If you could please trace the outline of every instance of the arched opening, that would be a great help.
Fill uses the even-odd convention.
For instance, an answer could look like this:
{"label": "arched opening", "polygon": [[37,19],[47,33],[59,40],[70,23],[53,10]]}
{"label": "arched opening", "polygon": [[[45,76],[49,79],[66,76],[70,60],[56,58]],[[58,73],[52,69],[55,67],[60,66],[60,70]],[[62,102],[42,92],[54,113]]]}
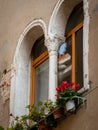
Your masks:
{"label": "arched opening", "polygon": [[77,5],[76,5],[68,19],[67,26],[66,24],[65,34],[66,38],[65,43],[64,43],[60,46],[59,53],[59,83],[60,85],[63,80],[66,80],[70,82],[80,83],[81,86],[83,86],[83,22],[84,18],[83,11],[83,4],[82,2]]}
{"label": "arched opening", "polygon": [[50,20],[48,33],[50,34],[48,35],[54,35],[60,37],[66,36],[65,35],[65,30],[68,19],[74,7],[82,1],[83,0],[73,0],[75,1],[69,0],[60,0],[59,2],[58,0],[57,6],[55,8]]}
{"label": "arched opening", "polygon": [[37,39],[43,35],[46,39],[46,28],[45,23],[41,20],[35,20],[30,24],[28,25],[20,37],[16,50],[14,60],[13,66],[14,64],[15,72],[13,73],[13,77],[11,83],[11,91],[10,100],[11,98],[10,105],[10,112],[14,114],[19,116],[24,114],[27,113],[27,109],[25,108],[29,103],[30,105],[30,96],[31,74],[31,52],[34,44]]}
{"label": "arched opening", "polygon": [[[77,5],[82,2],[83,2],[83,15],[84,19],[83,21],[83,25],[82,24],[79,26],[83,26],[82,31],[83,31],[83,50],[81,54],[83,55],[83,77],[82,75],[83,79],[83,83],[82,83],[84,87],[83,89],[88,89],[89,87],[89,81],[88,64],[88,44],[89,24],[89,20],[88,5],[88,1],[86,0],[73,0],[75,1],[67,0],[61,0],[63,1],[58,1],[57,6],[55,8],[50,20],[48,33],[49,33],[50,36],[58,37],[63,38],[65,35],[65,29],[67,34],[67,25],[69,17],[70,16],[72,11],[75,7]],[[68,37],[69,36],[65,37],[68,41]],[[75,79],[74,80],[75,82]]]}

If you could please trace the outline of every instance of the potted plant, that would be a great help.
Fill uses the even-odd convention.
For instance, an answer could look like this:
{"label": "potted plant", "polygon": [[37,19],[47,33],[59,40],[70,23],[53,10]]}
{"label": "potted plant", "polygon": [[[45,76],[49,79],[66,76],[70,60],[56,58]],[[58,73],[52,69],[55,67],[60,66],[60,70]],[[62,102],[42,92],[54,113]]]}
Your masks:
{"label": "potted plant", "polygon": [[[29,114],[27,117],[30,121],[31,119],[32,125],[33,123],[32,127],[33,128],[36,123],[39,129],[40,130],[44,129],[43,130],[46,128],[45,122],[44,122],[46,114],[45,113],[45,107],[44,102],[40,101],[39,101],[37,105],[33,104],[34,105],[28,105],[27,108],[28,108],[30,113]],[[32,129],[32,130],[33,130],[34,129]]]}
{"label": "potted plant", "polygon": [[56,126],[56,122],[53,117],[52,115],[52,111],[54,107],[54,103],[50,100],[44,100],[46,101],[41,102],[43,101],[38,102],[38,103],[35,107],[34,103],[33,105],[28,105],[27,107],[29,110],[30,114],[28,115],[28,119],[30,119],[33,123],[34,124],[38,124],[38,126],[39,130],[45,130],[43,129],[48,130],[51,128],[49,127],[55,127]]}
{"label": "potted plant", "polygon": [[45,107],[43,102],[41,101],[39,101],[37,105],[33,104],[34,105],[29,105],[25,108],[29,109],[29,113],[27,117],[29,119],[35,123],[38,123],[41,119],[45,117]]}
{"label": "potted plant", "polygon": [[16,116],[16,117],[11,114],[9,115],[13,118],[14,124],[9,128],[7,129],[10,130],[49,130],[53,127],[56,127],[57,125],[57,123],[54,118],[52,111],[54,107],[54,102],[53,102],[50,100],[44,100],[46,101],[41,102],[43,101],[39,101],[38,104],[29,105],[25,108],[27,108],[29,113],[27,115],[23,115],[20,117]]}
{"label": "potted plant", "polygon": [[56,103],[59,107],[60,106],[64,107],[65,106],[67,112],[70,111],[75,111],[76,107],[76,105],[78,105],[82,102],[84,101],[84,97],[82,97],[82,93],[78,92],[80,85],[81,84],[69,83],[67,81],[63,81],[60,86],[57,87],[56,90],[57,91],[56,98],[57,96]]}
{"label": "potted plant", "polygon": [[55,120],[58,121],[64,116],[65,116],[65,111],[63,107],[57,105],[54,109],[53,113],[54,117]]}
{"label": "potted plant", "polygon": [[13,118],[13,124],[11,124],[11,126],[6,130],[27,130],[31,127],[30,126],[28,123],[27,119],[27,115],[24,115],[20,117],[16,116],[16,117],[12,114],[10,114],[11,118]]}
{"label": "potted plant", "polygon": [[23,115],[20,117],[15,117],[11,114],[9,115],[13,117],[14,123],[8,130],[45,130],[43,129],[48,130],[47,126],[46,126],[44,121],[45,119],[45,107],[44,102],[39,101],[37,105],[33,104],[34,105],[29,105],[25,108],[27,108],[29,113],[27,115]]}
{"label": "potted plant", "polygon": [[47,114],[46,115],[45,121],[47,126],[51,128],[52,127],[57,127],[57,122],[54,117],[53,112],[56,106],[55,107],[55,102],[53,102],[53,101],[49,99],[49,100],[44,101],[45,109]]}
{"label": "potted plant", "polygon": [[54,101],[53,103],[53,101],[49,99],[50,100],[45,100],[44,103],[46,113],[49,114],[53,111],[56,105]]}

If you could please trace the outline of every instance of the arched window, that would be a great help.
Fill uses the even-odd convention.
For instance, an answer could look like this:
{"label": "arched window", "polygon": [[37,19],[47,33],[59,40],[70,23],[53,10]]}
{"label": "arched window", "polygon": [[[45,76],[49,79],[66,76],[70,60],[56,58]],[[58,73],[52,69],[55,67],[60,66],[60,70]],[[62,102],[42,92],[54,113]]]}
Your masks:
{"label": "arched window", "polygon": [[48,98],[48,86],[49,82],[48,84],[49,80],[49,66],[48,53],[47,49],[44,44],[44,38],[43,36],[41,37],[37,40],[36,41],[32,49],[32,78],[31,82],[32,80],[31,99],[31,103],[38,103],[36,102],[40,101],[44,100]]}
{"label": "arched window", "polygon": [[72,81],[73,82],[80,83],[82,87],[83,85],[83,18],[84,20],[83,15],[83,3],[81,3],[77,5],[73,10],[68,20],[67,25],[65,31],[65,35],[66,39],[65,43],[64,43],[60,46],[59,53],[59,83],[60,85],[63,80],[66,80],[70,82]]}

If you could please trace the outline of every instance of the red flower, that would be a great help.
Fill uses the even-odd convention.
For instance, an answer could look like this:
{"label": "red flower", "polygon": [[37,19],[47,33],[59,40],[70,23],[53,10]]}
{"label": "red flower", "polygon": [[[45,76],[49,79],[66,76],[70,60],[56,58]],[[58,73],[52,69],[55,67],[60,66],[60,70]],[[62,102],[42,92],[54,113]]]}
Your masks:
{"label": "red flower", "polygon": [[67,81],[63,81],[62,84],[62,86],[66,86],[68,84]]}
{"label": "red flower", "polygon": [[60,86],[61,92],[65,90],[64,86],[60,85],[62,86]]}
{"label": "red flower", "polygon": [[81,86],[80,85],[79,83],[75,85],[75,89],[77,89]]}
{"label": "red flower", "polygon": [[58,98],[59,98],[59,95],[58,94],[54,95]]}
{"label": "red flower", "polygon": [[73,83],[72,81],[71,86],[75,85],[74,81]]}
{"label": "red flower", "polygon": [[72,86],[68,84],[67,86],[68,90],[70,88],[72,88]]}
{"label": "red flower", "polygon": [[61,88],[59,87],[56,88],[57,92],[61,92]]}
{"label": "red flower", "polygon": [[68,84],[68,82],[67,81],[63,81],[61,85],[62,89],[65,90],[67,88]]}

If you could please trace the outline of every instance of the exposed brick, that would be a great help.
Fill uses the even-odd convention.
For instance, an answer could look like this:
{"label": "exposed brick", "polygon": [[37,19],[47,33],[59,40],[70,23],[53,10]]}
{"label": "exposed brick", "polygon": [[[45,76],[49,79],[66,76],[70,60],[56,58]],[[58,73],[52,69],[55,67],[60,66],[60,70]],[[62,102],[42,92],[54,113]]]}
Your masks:
{"label": "exposed brick", "polygon": [[0,125],[2,125],[6,130],[9,124],[9,108],[10,96],[10,92],[11,80],[12,76],[11,78],[11,73],[13,69],[12,68],[8,70],[7,69],[6,74],[3,74],[2,77],[0,84]]}
{"label": "exposed brick", "polygon": [[5,73],[7,74],[3,74],[2,79],[0,85],[0,95],[2,96],[3,102],[7,102],[5,101],[8,100],[10,97],[10,93],[11,79],[11,69],[10,69]]}

